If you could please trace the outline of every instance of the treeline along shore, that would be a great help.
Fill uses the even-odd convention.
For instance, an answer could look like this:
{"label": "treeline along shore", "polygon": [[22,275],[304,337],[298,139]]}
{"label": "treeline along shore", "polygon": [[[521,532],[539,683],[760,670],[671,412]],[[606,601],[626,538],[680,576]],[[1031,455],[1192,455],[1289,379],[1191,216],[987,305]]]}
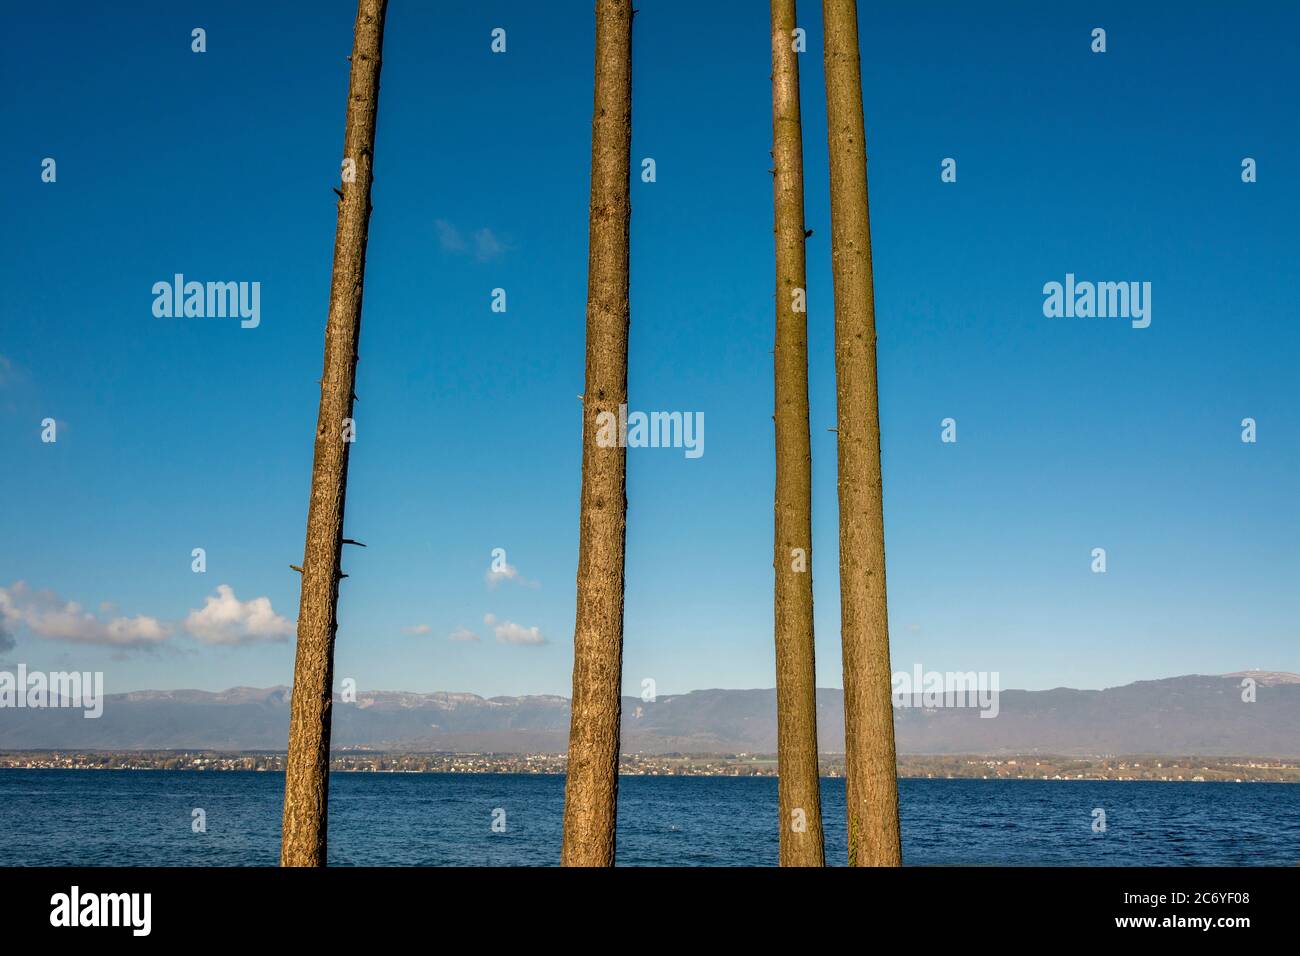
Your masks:
{"label": "treeline along shore", "polygon": [[[1185,756],[1135,755],[1063,756],[1038,754],[1018,755],[899,755],[898,776],[918,779],[1083,780],[1251,783],[1255,782],[1300,783],[1300,759],[1240,756]],[[273,752],[229,752],[198,750],[163,750],[153,751],[0,751],[0,769],[254,771],[284,772],[286,754]],[[357,750],[333,754],[330,769],[341,772],[565,774],[567,763],[565,754],[414,753]],[[626,754],[621,757],[620,774],[632,776],[777,776],[775,754]],[[844,776],[844,755],[821,755],[820,776],[836,778]]]}

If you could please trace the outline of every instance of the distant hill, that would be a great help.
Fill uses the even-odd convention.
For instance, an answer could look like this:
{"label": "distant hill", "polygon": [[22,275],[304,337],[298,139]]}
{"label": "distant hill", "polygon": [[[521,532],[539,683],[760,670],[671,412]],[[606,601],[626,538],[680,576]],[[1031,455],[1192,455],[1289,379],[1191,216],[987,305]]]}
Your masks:
{"label": "distant hill", "polygon": [[[1300,756],[1300,676],[1285,673],[1245,672],[1219,676],[1183,676],[1099,690],[1002,691],[997,718],[981,718],[976,708],[894,708],[899,752],[909,754],[1023,754],[1036,752],[1066,755],[1141,754]],[[0,709],[0,750],[81,749],[116,750],[198,749],[284,751],[287,740],[289,688],[235,688],[217,693],[192,690],[137,692],[107,696],[101,719],[84,719],[78,710]],[[485,697],[460,693],[359,692],[357,704],[335,703],[334,747],[419,751],[562,752],[568,748],[569,700],[559,696]],[[774,753],[776,748],[775,691],[714,689],[661,697],[651,703],[624,698],[623,750],[630,753]],[[825,753],[843,752],[842,691],[818,690],[820,745]],[[1240,699],[1243,676],[1257,681],[1257,701],[1247,704]]]}

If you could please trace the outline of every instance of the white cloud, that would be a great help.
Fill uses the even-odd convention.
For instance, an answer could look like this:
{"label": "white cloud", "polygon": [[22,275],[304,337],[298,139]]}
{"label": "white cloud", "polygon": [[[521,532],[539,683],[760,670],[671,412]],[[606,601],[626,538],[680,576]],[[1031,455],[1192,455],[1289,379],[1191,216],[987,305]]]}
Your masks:
{"label": "white cloud", "polygon": [[508,620],[500,621],[492,613],[484,615],[484,622],[492,628],[498,640],[504,643],[523,645],[540,645],[548,643],[546,638],[541,634],[537,626],[526,628]]}
{"label": "white cloud", "polygon": [[466,641],[480,641],[479,635],[469,629],[462,627],[457,627],[449,636],[450,640],[459,642]]}
{"label": "white cloud", "polygon": [[24,625],[42,639],[111,646],[121,649],[158,646],[170,637],[170,628],[155,618],[142,615],[134,617],[117,616],[106,620],[85,610],[76,601],[65,601],[51,590],[33,591],[25,582],[19,581],[8,588],[0,587],[0,620],[11,626]]}
{"label": "white cloud", "polygon": [[475,250],[476,259],[481,262],[489,261],[499,256],[505,252],[507,247],[499,240],[489,228],[484,227],[474,234]]}
{"label": "white cloud", "polygon": [[488,227],[479,228],[468,238],[455,225],[444,219],[439,218],[434,223],[439,247],[445,252],[457,255],[472,255],[479,262],[487,262],[497,258],[509,251],[509,247]]}
{"label": "white cloud", "polygon": [[440,247],[446,252],[464,252],[467,247],[464,239],[460,232],[455,226],[443,219],[434,221]]}
{"label": "white cloud", "polygon": [[425,635],[431,632],[431,627],[425,623],[412,626],[404,627],[403,632],[414,635]]}
{"label": "white cloud", "polygon": [[538,582],[527,579],[522,576],[516,567],[506,562],[502,562],[502,567],[498,571],[495,560],[485,574],[485,581],[489,588],[494,588],[503,581],[512,581],[525,587],[536,588],[540,586]]}
{"label": "white cloud", "polygon": [[218,585],[216,596],[205,597],[205,606],[199,610],[191,610],[184,623],[185,629],[200,640],[210,644],[233,645],[286,640],[293,632],[293,623],[273,611],[269,597],[260,597],[244,602],[239,601],[229,585]]}
{"label": "white cloud", "polygon": [[494,587],[502,581],[518,579],[519,575],[518,569],[506,562],[503,567],[499,570],[491,566],[485,574],[485,581],[489,587]]}

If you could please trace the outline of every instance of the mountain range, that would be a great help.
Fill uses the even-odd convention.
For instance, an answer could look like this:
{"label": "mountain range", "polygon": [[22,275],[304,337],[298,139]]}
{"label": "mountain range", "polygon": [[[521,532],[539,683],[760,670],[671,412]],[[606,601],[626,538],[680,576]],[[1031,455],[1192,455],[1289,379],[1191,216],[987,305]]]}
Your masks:
{"label": "mountain range", "polygon": [[[902,754],[1044,754],[1075,755],[1136,754],[1300,757],[1300,675],[1255,671],[1217,676],[1193,675],[1139,682],[1103,690],[1002,690],[995,719],[983,718],[975,707],[894,707],[897,747]],[[106,696],[101,718],[86,719],[75,709],[0,709],[0,750],[141,750],[186,749],[283,751],[286,747],[290,688],[281,686],[261,689],[142,691]],[[483,697],[466,693],[373,692],[358,692],[355,704],[334,698],[333,748],[425,752],[562,753],[568,748],[569,700],[559,696]],[[708,689],[646,700],[623,698],[623,750],[628,753],[774,753],[776,749],[775,690]],[[842,690],[818,690],[819,741],[823,753],[844,751]],[[1243,701],[1243,679],[1255,681],[1255,701]]]}

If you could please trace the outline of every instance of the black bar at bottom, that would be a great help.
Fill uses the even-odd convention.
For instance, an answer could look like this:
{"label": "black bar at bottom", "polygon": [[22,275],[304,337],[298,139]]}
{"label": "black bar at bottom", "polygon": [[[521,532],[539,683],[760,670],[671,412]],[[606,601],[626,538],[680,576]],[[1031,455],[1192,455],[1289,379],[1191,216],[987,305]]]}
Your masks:
{"label": "black bar at bottom", "polygon": [[158,868],[0,868],[0,924],[7,942],[45,934],[105,939],[221,942],[229,940],[304,942],[380,941],[414,934],[431,942],[499,945],[503,939],[538,942],[578,939],[600,926],[602,942],[665,946],[709,939],[756,942],[773,929],[816,926],[813,944],[826,933],[877,934],[923,947],[1030,933],[1058,942],[1101,935],[1185,942],[1194,936],[1223,943],[1281,935],[1293,926],[1300,871],[1294,868],[1078,869],[950,867],[891,870],[663,869],[580,870],[337,868],[325,870]]}

